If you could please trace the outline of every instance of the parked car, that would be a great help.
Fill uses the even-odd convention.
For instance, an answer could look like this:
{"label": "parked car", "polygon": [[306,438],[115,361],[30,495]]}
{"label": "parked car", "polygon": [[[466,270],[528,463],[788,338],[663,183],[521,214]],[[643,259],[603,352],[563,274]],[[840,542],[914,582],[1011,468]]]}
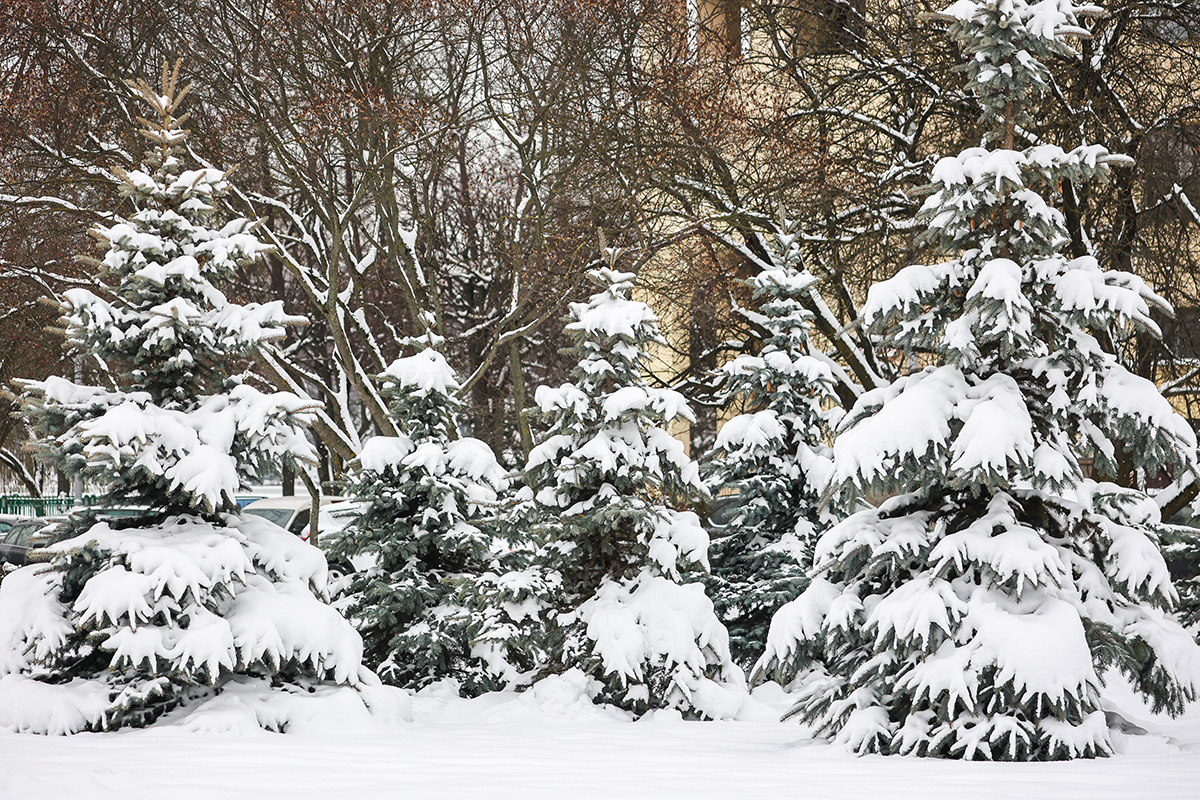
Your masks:
{"label": "parked car", "polygon": [[[310,535],[311,497],[304,495],[266,498],[252,502],[244,508],[243,513],[259,516],[270,521],[307,541]],[[358,504],[349,502],[341,496],[322,496],[318,522],[318,545],[326,535],[340,531],[359,513]],[[329,563],[329,578],[331,582],[338,580],[356,570],[355,565],[339,562]]]}
{"label": "parked car", "polygon": [[98,521],[109,521],[143,516],[150,513],[148,508],[144,506],[87,506],[72,510],[74,514],[94,516]]}
{"label": "parked car", "polygon": [[[243,509],[244,513],[259,516],[306,540],[308,539],[310,530],[311,498],[306,495],[264,498],[251,502]],[[344,502],[344,498],[339,496],[321,496],[321,514],[318,520],[318,533],[324,533],[327,521],[331,530],[339,530],[344,526],[332,524],[332,518],[326,519],[328,509],[334,505]]]}
{"label": "parked car", "polygon": [[713,498],[708,511],[708,520],[714,527],[721,528],[731,523],[741,508],[744,502],[739,492],[735,491],[728,491]]}
{"label": "parked car", "polygon": [[0,564],[9,564],[20,567],[30,563],[30,551],[49,543],[48,539],[38,536],[46,527],[59,519],[24,517],[0,535]]}

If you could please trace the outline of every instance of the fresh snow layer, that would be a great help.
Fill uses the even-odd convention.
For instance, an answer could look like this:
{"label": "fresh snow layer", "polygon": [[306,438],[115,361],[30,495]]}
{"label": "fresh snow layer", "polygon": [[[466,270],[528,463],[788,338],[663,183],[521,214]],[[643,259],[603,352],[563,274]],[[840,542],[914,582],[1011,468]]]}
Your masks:
{"label": "fresh snow layer", "polygon": [[[852,756],[838,746],[815,740],[802,725],[775,721],[792,700],[772,683],[760,688],[745,702],[735,722],[685,722],[672,712],[659,712],[637,722],[587,701],[587,679],[570,673],[539,684],[523,694],[495,693],[471,700],[457,699],[451,686],[435,685],[410,699],[396,690],[370,686],[369,716],[346,687],[264,700],[262,692],[235,688],[192,711],[174,715],[154,729],[55,737],[0,733],[0,798],[94,798],[200,800],[247,798],[572,798],[734,798],[789,797],[877,800],[881,798],[1041,798],[1095,800],[1138,797],[1165,800],[1195,798],[1200,779],[1200,707],[1177,721],[1151,715],[1122,684],[1107,688],[1105,710],[1119,712],[1130,734],[1113,732],[1118,754],[1112,758],[1043,764],[965,763],[906,757]],[[255,724],[277,713],[290,720],[289,734],[268,733]]]}

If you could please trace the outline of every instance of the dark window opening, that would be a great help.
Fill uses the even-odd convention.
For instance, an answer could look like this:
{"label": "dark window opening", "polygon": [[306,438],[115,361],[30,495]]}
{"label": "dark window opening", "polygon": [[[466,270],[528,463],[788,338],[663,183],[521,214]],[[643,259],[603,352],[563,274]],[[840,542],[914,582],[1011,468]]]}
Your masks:
{"label": "dark window opening", "polygon": [[865,34],[865,0],[817,0],[797,7],[794,49],[797,56],[838,54],[855,48]]}
{"label": "dark window opening", "polygon": [[698,24],[697,43],[701,56],[710,58],[723,57],[738,58],[742,53],[742,0],[689,0],[695,3]]}

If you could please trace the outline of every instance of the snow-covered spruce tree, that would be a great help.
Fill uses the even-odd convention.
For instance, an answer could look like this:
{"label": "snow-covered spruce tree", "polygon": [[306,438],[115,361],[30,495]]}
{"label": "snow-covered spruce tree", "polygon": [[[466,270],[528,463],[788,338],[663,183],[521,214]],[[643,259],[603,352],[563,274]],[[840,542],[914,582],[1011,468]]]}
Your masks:
{"label": "snow-covered spruce tree", "polygon": [[462,584],[482,570],[490,539],[474,524],[482,512],[493,516],[498,493],[505,487],[505,475],[488,445],[478,439],[459,436],[459,385],[453,371],[441,353],[429,346],[414,355],[394,361],[380,377],[383,392],[406,435],[370,438],[359,456],[350,494],[367,505],[361,516],[332,542],[331,554],[344,560],[370,554],[375,565],[354,575],[348,589],[348,614],[364,638],[365,661],[386,682],[417,689],[440,678],[455,677],[467,691],[474,692],[489,687],[487,678],[471,656],[466,615],[456,599]]}
{"label": "snow-covered spruce tree", "polygon": [[1065,37],[1086,35],[1078,20],[1100,9],[1063,1],[961,0],[941,14],[967,54],[969,85],[980,99],[992,149],[976,147],[940,161],[933,170],[933,193],[925,205],[929,239],[952,258],[941,264],[907,267],[869,291],[863,322],[885,347],[926,355],[934,364],[862,396],[839,427],[830,494],[844,506],[865,492],[896,495],[879,507],[856,513],[820,537],[811,585],[776,615],[756,675],[786,679],[808,670],[797,712],[854,750],[974,759],[1054,759],[1106,755],[1112,748],[1099,697],[1101,670],[1117,668],[1158,706],[1176,714],[1197,692],[1200,651],[1168,611],[1176,598],[1148,516],[1125,490],[1082,482],[1080,458],[1091,455],[1099,471],[1115,475],[1114,443],[1121,442],[1145,473],[1194,467],[1195,435],[1150,382],[1128,373],[1100,343],[1128,324],[1156,331],[1148,306],[1165,304],[1131,273],[1102,271],[1092,257],[1069,258],[1058,251],[1068,240],[1062,215],[1048,204],[1064,179],[1080,187],[1122,161],[1097,145],[1066,151],[1047,143],[1014,151],[1016,132],[1026,126],[1049,79],[1044,61],[1066,50]]}
{"label": "snow-covered spruce tree", "polygon": [[808,337],[811,315],[800,302],[815,280],[802,266],[796,223],[784,220],[776,234],[777,267],[765,269],[749,281],[758,310],[741,312],[765,334],[758,355],[742,354],[720,369],[724,401],[743,403],[747,411],[723,424],[716,442],[716,455],[708,465],[706,484],[719,504],[725,491],[731,510],[717,527],[709,551],[712,572],[706,583],[720,617],[729,631],[732,655],[746,669],[762,654],[772,614],[806,588],[815,539],[833,520],[821,508],[820,496],[829,472],[828,447],[823,443],[829,430],[829,408],[836,407],[829,365],[811,349]]}
{"label": "snow-covered spruce tree", "polygon": [[715,682],[744,680],[728,655],[728,637],[700,583],[683,581],[707,564],[708,537],[694,512],[676,510],[705,496],[697,466],[665,428],[676,417],[691,418],[685,399],[674,391],[649,387],[642,371],[648,344],[661,341],[656,317],[647,305],[629,298],[635,275],[616,270],[617,252],[609,250],[605,266],[589,274],[603,288],[586,303],[572,303],[567,331],[579,360],[571,384],[537,389],[536,402],[549,420],[549,431],[527,460],[524,486],[513,505],[513,552],[477,581],[484,607],[476,648],[508,681],[519,683],[577,668],[598,681],[595,699],[638,713],[670,706],[690,715],[719,715],[712,698],[725,695]]}
{"label": "snow-covered spruce tree", "polygon": [[54,734],[148,724],[183,702],[219,691],[231,683],[304,688],[323,682],[358,684],[362,640],[342,617],[320,599],[326,583],[326,561],[319,551],[262,519],[238,516],[234,495],[240,488],[274,471],[281,459],[314,460],[302,428],[310,409],[294,394],[262,394],[232,373],[259,342],[279,335],[281,326],[293,321],[278,302],[246,306],[230,303],[214,284],[266,250],[244,218],[213,227],[217,201],[228,187],[225,173],[215,169],[184,169],[181,120],[176,111],[187,89],[176,90],[177,70],[164,73],[162,91],[131,83],[157,116],[142,132],[152,143],[141,169],[117,173],[134,213],[92,231],[108,252],[99,264],[104,296],[82,289],[68,290],[61,305],[66,339],[80,355],[106,366],[114,388],[77,385],[59,378],[22,382],[24,408],[43,436],[40,455],[59,468],[104,487],[109,502],[146,505],[146,514],[120,525],[86,519],[68,529],[69,538],[51,547],[52,563],[27,567],[7,576],[0,591],[0,726]]}

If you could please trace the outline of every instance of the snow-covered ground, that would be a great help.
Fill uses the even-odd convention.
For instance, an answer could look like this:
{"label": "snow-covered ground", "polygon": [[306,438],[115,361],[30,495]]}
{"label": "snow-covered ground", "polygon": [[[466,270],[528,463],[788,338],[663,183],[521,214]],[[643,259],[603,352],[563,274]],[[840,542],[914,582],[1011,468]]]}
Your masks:
{"label": "snow-covered ground", "polygon": [[392,709],[394,719],[366,718],[337,692],[298,699],[290,734],[268,733],[247,724],[234,695],[202,716],[194,713],[150,730],[54,737],[0,733],[0,798],[122,798],[220,799],[225,798],[595,798],[880,798],[1053,798],[1194,799],[1200,796],[1200,707],[1177,721],[1153,716],[1121,687],[1112,687],[1111,702],[1148,734],[1116,737],[1122,752],[1110,759],[1044,764],[962,763],[898,757],[856,757],[811,737],[800,725],[773,721],[787,699],[773,686],[757,692],[736,722],[689,722],[661,713],[633,724],[586,702],[572,682],[561,678],[523,695],[495,694],[472,700],[449,699],[446,693],[430,689],[413,699],[410,722],[404,708]]}

